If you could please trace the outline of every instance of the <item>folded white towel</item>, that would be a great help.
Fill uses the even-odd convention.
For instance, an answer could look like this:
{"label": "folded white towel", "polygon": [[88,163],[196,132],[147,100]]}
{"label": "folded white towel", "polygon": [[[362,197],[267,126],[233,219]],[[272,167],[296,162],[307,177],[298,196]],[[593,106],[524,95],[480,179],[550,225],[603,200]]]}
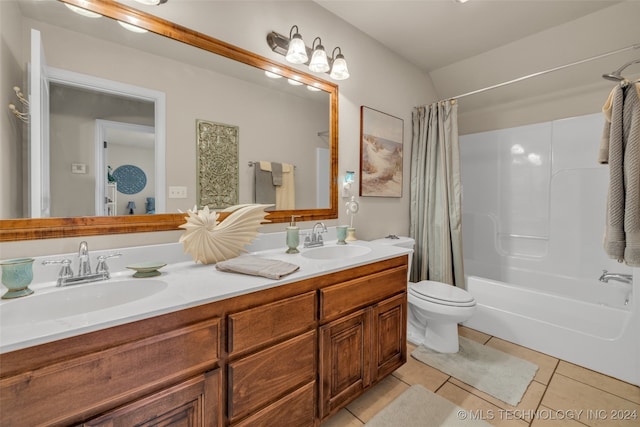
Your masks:
{"label": "folded white towel", "polygon": [[300,266],[288,262],[249,255],[245,255],[220,262],[216,263],[216,269],[220,271],[231,272],[264,277],[272,279],[279,279],[298,270]]}

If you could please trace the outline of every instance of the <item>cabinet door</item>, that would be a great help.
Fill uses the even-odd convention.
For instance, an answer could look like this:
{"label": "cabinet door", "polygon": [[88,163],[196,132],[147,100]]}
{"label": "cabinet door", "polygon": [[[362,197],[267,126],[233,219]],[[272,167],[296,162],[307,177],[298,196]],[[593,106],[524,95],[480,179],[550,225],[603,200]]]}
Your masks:
{"label": "cabinet door", "polygon": [[406,326],[407,322],[406,303],[406,292],[381,302],[374,307],[373,312],[373,370],[373,381],[381,379],[392,372],[406,362],[407,353],[406,340]]}
{"label": "cabinet door", "polygon": [[371,383],[371,318],[372,310],[367,308],[325,325],[320,328],[320,365],[319,369],[321,382],[320,389],[320,417],[324,418],[360,394]]}
{"label": "cabinet door", "polygon": [[219,399],[220,395],[220,370],[216,370],[179,384],[140,400],[124,406],[83,424],[86,427],[122,427],[139,426],[188,427],[215,427],[220,425]]}

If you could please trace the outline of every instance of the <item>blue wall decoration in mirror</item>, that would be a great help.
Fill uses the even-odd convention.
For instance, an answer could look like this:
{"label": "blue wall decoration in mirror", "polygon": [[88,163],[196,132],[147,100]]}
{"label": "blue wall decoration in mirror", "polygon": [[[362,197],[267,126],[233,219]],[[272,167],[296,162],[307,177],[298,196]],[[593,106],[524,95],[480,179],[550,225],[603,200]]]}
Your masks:
{"label": "blue wall decoration in mirror", "polygon": [[133,165],[123,165],[116,168],[113,172],[113,176],[118,184],[117,188],[119,193],[128,194],[137,194],[145,188],[147,181],[144,171],[138,167]]}

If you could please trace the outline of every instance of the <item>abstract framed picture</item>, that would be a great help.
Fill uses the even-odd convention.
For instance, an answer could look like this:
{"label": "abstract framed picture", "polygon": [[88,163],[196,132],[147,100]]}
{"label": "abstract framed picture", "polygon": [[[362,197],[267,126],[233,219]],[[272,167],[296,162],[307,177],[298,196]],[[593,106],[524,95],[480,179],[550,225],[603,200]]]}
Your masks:
{"label": "abstract framed picture", "polygon": [[361,132],[360,147],[360,196],[383,197],[402,197],[403,171],[403,120],[365,106],[361,106],[361,119],[360,128]]}

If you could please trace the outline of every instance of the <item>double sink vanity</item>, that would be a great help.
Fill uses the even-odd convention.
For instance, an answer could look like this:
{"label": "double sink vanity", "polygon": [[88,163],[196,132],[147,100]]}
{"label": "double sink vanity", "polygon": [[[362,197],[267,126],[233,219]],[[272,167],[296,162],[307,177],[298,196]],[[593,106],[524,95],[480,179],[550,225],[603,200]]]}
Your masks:
{"label": "double sink vanity", "polygon": [[[126,426],[135,425],[252,426],[314,426],[327,418],[406,361],[406,308],[407,250],[389,245],[377,245],[358,241],[341,247],[330,241],[320,248],[302,249],[300,254],[285,254],[283,233],[261,235],[250,249],[251,255],[286,261],[300,266],[299,270],[279,280],[217,271],[213,265],[199,265],[186,258],[179,243],[124,249],[121,257],[110,260],[110,280],[58,288],[49,269],[35,266],[35,277],[46,274],[47,281],[33,284],[34,295],[11,301],[3,301],[0,306],[0,396],[2,403],[1,426],[48,425]],[[134,279],[126,264],[145,261],[167,261],[160,276]],[[277,243],[266,249],[270,240]]]}
{"label": "double sink vanity", "polygon": [[[84,425],[89,426],[316,426],[406,362],[407,273],[408,251],[398,247],[355,242],[339,247],[331,242],[320,248],[302,249],[300,254],[285,254],[285,233],[260,234],[249,250],[253,255],[295,263],[299,270],[279,280],[217,271],[213,265],[195,264],[178,243],[117,250],[122,256],[108,259],[109,280],[56,288],[58,266],[42,266],[42,262],[76,257],[76,253],[35,259],[33,295],[0,303],[0,426]],[[243,149],[253,157],[239,159],[238,165],[287,150],[278,144],[288,141],[298,150],[304,141],[310,147],[294,162],[304,171],[303,161],[313,158],[317,144],[328,145],[328,188],[303,187],[295,193],[314,195],[316,190],[330,195],[327,207],[301,203],[298,210],[269,212],[268,222],[285,223],[296,213],[299,222],[338,219],[338,85],[316,76],[112,0],[60,0],[107,17],[80,27],[97,31],[103,24],[109,37],[118,37],[110,20],[124,21],[149,31],[139,49],[153,33],[161,40],[147,58],[162,58],[163,70],[173,49],[186,48],[174,64],[184,71],[184,58],[191,58],[209,79],[196,85],[200,100],[208,99],[204,91],[231,93],[232,99],[215,103],[170,104],[188,117],[226,117],[225,123],[240,123],[245,141],[260,141],[257,147]],[[184,223],[184,214],[171,214],[180,206],[169,206],[153,215],[42,217],[37,209],[30,219],[27,211],[0,220],[0,242],[170,231]],[[309,99],[313,113],[295,107],[293,112],[323,120],[297,133],[283,133],[279,121],[264,119],[267,110],[279,118],[293,113],[257,101],[284,99],[273,95],[272,81],[258,87],[254,81],[264,81],[264,70],[318,89],[323,100]],[[66,53],[80,33],[66,31],[68,26],[38,21],[56,17],[71,19],[61,2],[20,2],[20,12],[45,34],[50,31]],[[158,100],[154,108],[158,153],[176,153],[188,160],[185,140],[194,135],[179,116],[166,115]],[[109,55],[100,55],[110,66],[78,63],[75,73],[98,74],[112,67],[122,72],[130,84],[153,88],[158,67],[134,73],[124,67],[145,55],[138,49],[134,61],[119,60],[120,67],[113,67]],[[160,276],[134,279],[127,266],[152,261],[163,265]],[[167,174],[180,182],[196,181],[195,177],[177,175],[192,169],[174,160],[166,165]],[[224,70],[237,65],[246,69],[232,72],[233,79],[246,74],[250,80],[231,90]],[[161,90],[172,103],[190,90],[173,84]],[[247,88],[256,89],[259,99],[237,105],[237,119],[229,116]],[[118,53],[136,48],[134,38],[124,36],[123,49],[114,44]],[[115,251],[90,251],[91,264],[96,265],[96,256],[111,256]],[[112,46],[89,34],[92,52],[98,46]],[[164,165],[158,164],[158,182],[164,182]],[[22,182],[20,176],[9,176],[6,182]],[[294,91],[285,84],[282,94]],[[272,121],[274,130],[263,128]],[[302,100],[299,91],[290,95]],[[64,67],[71,66],[65,54]]]}

